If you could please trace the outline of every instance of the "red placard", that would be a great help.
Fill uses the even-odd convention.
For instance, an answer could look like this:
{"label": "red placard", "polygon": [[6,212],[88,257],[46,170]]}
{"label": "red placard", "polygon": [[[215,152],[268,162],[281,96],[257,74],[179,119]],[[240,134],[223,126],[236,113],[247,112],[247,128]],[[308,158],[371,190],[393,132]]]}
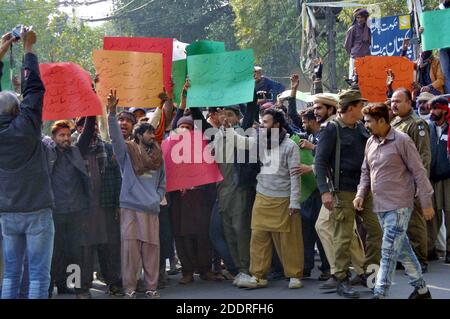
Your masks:
{"label": "red placard", "polygon": [[223,178],[218,167],[209,151],[207,143],[203,138],[201,131],[192,131],[176,135],[172,135],[162,143],[162,148],[164,155],[167,185],[166,190],[169,192],[184,189],[188,189],[193,187],[222,181]]}
{"label": "red placard", "polygon": [[173,39],[169,38],[155,38],[133,37],[104,37],[104,50],[127,51],[161,53],[163,56],[163,73],[164,85],[167,91],[171,90],[172,86],[171,81],[173,50]]}
{"label": "red placard", "polygon": [[102,104],[98,97],[92,89],[92,81],[89,73],[76,64],[67,62],[62,63],[40,64],[40,71],[42,80],[46,90],[44,97],[43,120],[55,120],[70,119],[82,116],[102,115]]}

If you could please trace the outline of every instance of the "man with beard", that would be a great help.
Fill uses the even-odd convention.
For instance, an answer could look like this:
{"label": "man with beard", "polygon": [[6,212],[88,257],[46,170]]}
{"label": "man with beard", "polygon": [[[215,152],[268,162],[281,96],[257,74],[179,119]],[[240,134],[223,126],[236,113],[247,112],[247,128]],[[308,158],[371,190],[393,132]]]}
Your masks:
{"label": "man with beard", "polygon": [[363,111],[365,122],[365,126],[371,131],[372,135],[367,142],[358,190],[353,203],[355,210],[363,211],[364,199],[370,191],[373,195],[373,211],[377,213],[378,219],[383,229],[382,250],[382,256],[374,290],[374,299],[383,299],[388,295],[396,265],[397,259],[404,265],[410,283],[415,289],[408,299],[431,299],[430,293],[424,280],[420,265],[411,247],[406,232],[414,204],[414,198],[417,194],[423,208],[424,217],[429,220],[434,216],[431,200],[433,190],[422,162],[414,144],[407,134],[398,131],[389,124],[388,108],[383,104],[376,104],[365,107]]}
{"label": "man with beard", "polygon": [[[257,177],[256,196],[252,211],[250,253],[250,272],[252,277],[240,279],[240,287],[251,288],[258,288],[268,286],[266,277],[271,264],[273,246],[274,246],[283,265],[285,276],[290,278],[288,288],[297,289],[303,286],[301,280],[303,276],[303,239],[301,227],[300,206],[300,183],[298,175],[293,174],[294,168],[300,165],[299,147],[290,139],[285,128],[287,124],[283,113],[274,109],[269,109],[264,112],[262,120],[262,130],[259,137],[245,137],[238,134],[231,128],[231,134],[235,136],[237,148],[250,149],[250,153],[257,154],[261,163],[261,170]],[[225,118],[223,125],[229,129],[230,125]],[[234,143],[234,138],[227,139],[227,143]]]}
{"label": "man with beard", "polygon": [[135,127],[133,134],[135,139],[125,141],[124,137],[129,136],[123,112],[119,116],[119,124],[116,118],[116,111],[118,100],[115,92],[111,91],[107,99],[109,129],[114,151],[122,173],[122,184],[120,198],[121,215],[122,269],[122,277],[126,298],[136,298],[137,275],[142,265],[144,269],[144,279],[146,286],[146,297],[151,299],[160,297],[157,289],[159,270],[160,247],[159,238],[159,221],[158,216],[160,209],[160,203],[164,197],[166,184],[164,163],[161,149],[155,138],[155,130],[149,123],[141,123]]}
{"label": "man with beard", "polygon": [[446,252],[445,263],[450,264],[450,159],[447,152],[447,148],[449,125],[448,121],[449,117],[449,113],[448,100],[443,97],[437,97],[430,101],[431,114],[430,121],[431,166],[430,178],[434,189],[434,206],[436,213],[435,217],[428,223],[428,251],[429,259],[438,259],[435,247],[435,243],[442,224],[442,211],[444,211],[446,231],[447,231],[446,242]]}
{"label": "man with beard", "polygon": [[[69,293],[66,281],[67,275],[67,266],[71,264],[78,264],[81,269],[81,287],[76,287],[77,298],[90,298],[89,290],[92,279],[92,268],[88,267],[83,256],[83,246],[79,241],[79,237],[82,230],[81,225],[83,221],[89,214],[89,206],[91,190],[90,180],[82,154],[78,146],[72,146],[71,130],[73,123],[65,120],[55,122],[52,128],[52,139],[54,143],[47,146],[47,156],[53,192],[55,199],[55,208],[53,214],[55,229],[54,254],[53,254],[51,274],[52,278],[49,290],[50,298],[56,284],[58,294]],[[80,139],[81,145],[87,142],[86,135],[81,132]]]}
{"label": "man with beard", "polygon": [[[356,212],[353,207],[352,202],[355,196],[361,172],[361,167],[364,157],[364,150],[369,134],[360,121],[362,117],[361,111],[366,101],[358,90],[349,90],[339,93],[339,111],[335,121],[330,121],[321,130],[316,148],[315,164],[317,183],[322,199],[323,205],[334,215],[335,225],[334,230],[335,276],[337,280],[337,294],[349,298],[359,298],[359,293],[353,289],[350,280],[349,268],[351,261],[351,245],[354,234]],[[365,264],[365,270],[370,265],[374,264],[378,265],[380,258],[382,232],[379,224],[372,210],[371,196],[367,195],[364,210],[361,214],[364,226],[367,231],[367,248]]]}
{"label": "man with beard", "polygon": [[[414,142],[421,157],[424,166],[428,173],[430,172],[431,154],[430,145],[429,128],[427,122],[422,119],[416,114],[412,108],[412,99],[411,92],[404,88],[399,88],[394,93],[391,99],[391,106],[395,117],[391,123],[392,127],[409,135]],[[414,209],[409,222],[408,231],[408,236],[415,253],[422,267],[422,272],[426,273],[428,268],[427,255],[428,251],[427,246],[427,227],[426,222],[422,215],[422,210],[419,202],[416,198]]]}
{"label": "man with beard", "polygon": [[313,105],[314,110],[314,114],[318,123],[323,124],[335,117],[336,113],[337,104],[337,100],[331,95],[326,93],[321,93],[314,96]]}

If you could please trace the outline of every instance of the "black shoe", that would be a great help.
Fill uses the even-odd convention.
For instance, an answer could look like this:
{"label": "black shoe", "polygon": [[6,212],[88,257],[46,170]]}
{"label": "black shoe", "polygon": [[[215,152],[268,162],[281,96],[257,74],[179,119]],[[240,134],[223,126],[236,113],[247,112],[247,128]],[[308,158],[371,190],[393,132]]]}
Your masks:
{"label": "black shoe", "polygon": [[428,272],[428,264],[423,262],[420,262],[422,273],[423,274]]}
{"label": "black shoe", "polygon": [[326,281],[330,279],[331,277],[331,273],[328,271],[324,271],[326,272],[323,272],[319,275],[318,280],[321,281]]}
{"label": "black shoe", "polygon": [[350,282],[352,286],[361,285],[365,287],[367,287],[367,278],[368,276],[364,274],[360,274],[362,275],[357,275],[353,278],[352,278]]}
{"label": "black shoe", "polygon": [[303,274],[303,278],[310,278],[311,276],[311,271],[309,270],[304,270]]}
{"label": "black shoe", "polygon": [[447,251],[446,253],[445,262],[446,264],[450,264],[450,251]]}
{"label": "black shoe", "polygon": [[434,249],[429,252],[428,251],[427,260],[430,261],[434,261],[439,260],[439,257],[436,251],[436,249]]}
{"label": "black shoe", "polygon": [[348,278],[338,282],[337,289],[337,294],[346,298],[350,298],[355,299],[360,298],[360,296],[359,292],[353,289]]}
{"label": "black shoe", "polygon": [[417,287],[411,294],[408,299],[432,299],[429,289],[427,289],[427,292],[423,294],[419,294]]}
{"label": "black shoe", "polygon": [[328,289],[326,290],[336,289],[338,284],[336,277],[333,275],[331,275],[329,279],[318,287],[321,289]]}

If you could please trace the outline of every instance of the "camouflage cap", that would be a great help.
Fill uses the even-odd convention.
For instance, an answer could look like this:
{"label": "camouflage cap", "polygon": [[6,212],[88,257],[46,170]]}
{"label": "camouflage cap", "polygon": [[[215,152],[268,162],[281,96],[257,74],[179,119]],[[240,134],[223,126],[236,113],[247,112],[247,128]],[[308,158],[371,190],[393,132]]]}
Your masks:
{"label": "camouflage cap", "polygon": [[345,90],[340,92],[338,96],[340,106],[341,105],[345,105],[354,102],[362,101],[363,102],[368,102],[368,100],[362,97],[361,92],[358,90],[349,89],[351,90]]}

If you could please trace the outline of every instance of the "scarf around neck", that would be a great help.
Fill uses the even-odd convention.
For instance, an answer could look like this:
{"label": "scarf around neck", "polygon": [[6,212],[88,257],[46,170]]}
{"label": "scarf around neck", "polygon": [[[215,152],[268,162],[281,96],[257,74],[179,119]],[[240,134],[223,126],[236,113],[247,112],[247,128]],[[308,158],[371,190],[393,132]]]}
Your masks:
{"label": "scarf around neck", "polygon": [[156,141],[150,146],[145,146],[142,144],[138,144],[134,141],[126,141],[129,156],[136,176],[141,176],[148,172],[158,170],[161,168],[163,159],[162,151],[159,145]]}

